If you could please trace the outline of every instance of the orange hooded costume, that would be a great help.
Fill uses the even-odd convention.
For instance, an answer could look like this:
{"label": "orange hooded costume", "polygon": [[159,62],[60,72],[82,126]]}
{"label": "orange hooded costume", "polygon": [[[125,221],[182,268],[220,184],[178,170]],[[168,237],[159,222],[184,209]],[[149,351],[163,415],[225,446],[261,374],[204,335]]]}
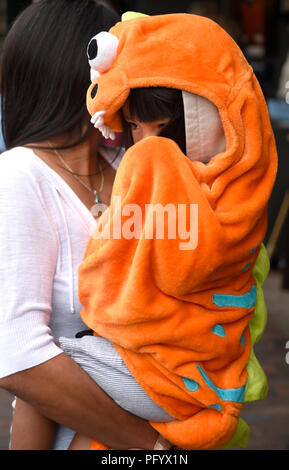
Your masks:
{"label": "orange hooded costume", "polygon": [[[254,73],[236,44],[222,28],[207,18],[184,13],[160,16],[135,18],[116,24],[105,36],[105,41],[96,35],[97,44],[89,44],[95,50],[91,61],[93,82],[87,96],[88,109],[96,124],[108,137],[111,131],[122,131],[119,111],[129,94],[131,88],[154,86],[174,87],[205,98],[217,107],[226,138],[226,149],[211,158],[208,164],[188,159],[171,139],[160,137],[149,137],[134,145],[125,153],[117,173],[112,194],[112,204],[100,219],[98,232],[89,242],[84,260],[79,270],[79,294],[82,305],[82,319],[96,334],[110,340],[135,378],[152,399],[174,417],[175,421],[151,424],[172,443],[186,449],[213,449],[223,447],[227,444],[245,446],[248,439],[248,425],[239,417],[244,402],[264,398],[267,390],[266,378],[254,354],[253,345],[261,337],[266,321],[266,309],[262,292],[262,285],[269,269],[268,259],[262,241],[265,235],[267,220],[267,203],[275,180],[277,161],[274,139],[264,98]],[[195,232],[194,244],[184,247],[184,239],[178,231],[175,237],[158,237],[156,224],[151,225],[153,236],[146,237],[147,222],[144,209],[147,204],[173,205],[186,208],[184,212],[176,212],[176,220],[194,215],[192,228]],[[125,237],[120,234],[110,238],[104,235],[118,219],[132,228],[135,221],[124,207],[133,208],[131,204],[139,206],[142,216],[137,236]],[[106,448],[93,441],[92,449]],[[120,205],[114,203],[118,196]]]}

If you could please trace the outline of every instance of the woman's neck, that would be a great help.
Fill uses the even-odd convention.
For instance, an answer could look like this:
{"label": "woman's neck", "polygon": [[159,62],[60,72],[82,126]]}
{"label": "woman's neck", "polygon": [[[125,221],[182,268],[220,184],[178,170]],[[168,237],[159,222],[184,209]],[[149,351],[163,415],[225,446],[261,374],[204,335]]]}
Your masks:
{"label": "woman's neck", "polygon": [[73,171],[75,173],[81,175],[89,175],[95,173],[97,169],[97,151],[100,139],[100,134],[96,132],[92,132],[88,138],[79,144],[75,146],[58,150],[56,151],[52,149],[67,145],[67,141],[62,138],[55,138],[43,143],[43,146],[47,146],[51,147],[51,150],[46,151],[46,156],[52,164],[56,163],[57,165],[61,164],[60,156]]}
{"label": "woman's neck", "polygon": [[[102,159],[98,153],[98,148],[100,141],[100,134],[94,131],[87,140],[73,147],[58,150],[57,147],[61,147],[66,140],[60,139],[54,139],[27,146],[33,149],[34,153],[63,178],[86,206],[90,210],[95,202],[95,195],[92,193],[94,188],[97,192],[102,186],[102,191],[99,195],[103,203],[108,205],[110,201],[110,196],[115,174],[115,172],[112,167],[108,167],[106,162]],[[79,178],[86,186],[80,183]],[[49,147],[44,149],[40,147]],[[90,192],[88,188],[92,188]],[[74,172],[77,176],[73,175]]]}

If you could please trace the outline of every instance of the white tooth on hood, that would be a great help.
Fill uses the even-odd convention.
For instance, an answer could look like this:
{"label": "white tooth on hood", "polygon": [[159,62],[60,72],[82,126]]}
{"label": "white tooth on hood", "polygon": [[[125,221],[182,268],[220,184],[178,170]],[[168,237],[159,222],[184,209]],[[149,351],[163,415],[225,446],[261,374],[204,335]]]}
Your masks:
{"label": "white tooth on hood", "polygon": [[115,132],[111,130],[110,129],[110,133],[109,137],[111,140],[115,140],[115,136],[116,138],[115,133]]}
{"label": "white tooth on hood", "polygon": [[[105,113],[105,111],[103,110],[99,111],[97,111],[91,118],[91,123],[94,124],[95,127],[97,127],[103,125],[103,117]],[[97,126],[96,125],[97,123]]]}
{"label": "white tooth on hood", "polygon": [[115,138],[115,133],[111,130],[109,126],[103,125],[98,128],[102,134],[105,139],[110,139],[114,140]]}
{"label": "white tooth on hood", "polygon": [[93,123],[95,128],[100,128],[103,124],[104,122],[102,117],[98,117],[94,123]]}
{"label": "white tooth on hood", "polygon": [[91,122],[94,126],[95,128],[99,130],[106,139],[110,138],[110,139],[114,140],[115,138],[115,134],[109,126],[105,125],[104,126],[104,121],[103,117],[106,111],[102,110],[101,111],[97,111],[91,118]]}

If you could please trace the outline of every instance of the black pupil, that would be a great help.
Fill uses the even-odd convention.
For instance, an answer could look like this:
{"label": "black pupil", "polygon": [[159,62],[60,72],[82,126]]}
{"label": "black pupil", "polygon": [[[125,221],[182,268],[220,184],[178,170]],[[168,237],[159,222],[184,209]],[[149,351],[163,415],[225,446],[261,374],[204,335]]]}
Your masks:
{"label": "black pupil", "polygon": [[96,39],[92,39],[89,44],[88,47],[87,51],[88,59],[91,60],[95,59],[97,57],[98,49],[97,41]]}
{"label": "black pupil", "polygon": [[98,86],[99,85],[95,84],[91,91],[91,95],[92,99],[96,96],[98,88]]}

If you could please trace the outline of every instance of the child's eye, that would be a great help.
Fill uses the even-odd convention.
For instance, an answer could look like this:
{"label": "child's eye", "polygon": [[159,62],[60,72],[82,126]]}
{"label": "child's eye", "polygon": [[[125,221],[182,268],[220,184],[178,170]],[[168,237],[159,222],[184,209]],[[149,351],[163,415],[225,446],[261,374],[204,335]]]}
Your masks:
{"label": "child's eye", "polygon": [[159,129],[160,128],[163,128],[164,127],[168,124],[169,120],[165,120],[165,121],[158,124]]}
{"label": "child's eye", "polygon": [[128,125],[134,130],[140,129],[139,128],[139,127],[136,123],[132,122],[127,122]]}

